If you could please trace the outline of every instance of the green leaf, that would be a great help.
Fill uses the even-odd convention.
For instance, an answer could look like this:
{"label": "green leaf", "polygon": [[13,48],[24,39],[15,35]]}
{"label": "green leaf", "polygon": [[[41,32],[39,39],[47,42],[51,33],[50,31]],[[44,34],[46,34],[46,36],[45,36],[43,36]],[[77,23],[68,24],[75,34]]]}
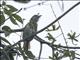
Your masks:
{"label": "green leaf", "polygon": [[9,9],[10,7],[10,11],[13,12],[17,11],[18,9],[10,5],[6,5]]}
{"label": "green leaf", "polygon": [[14,60],[13,54],[12,53],[8,53],[10,60]]}
{"label": "green leaf", "polygon": [[72,35],[72,39],[76,38],[75,37],[76,32],[75,31]]}
{"label": "green leaf", "polygon": [[72,33],[68,33],[69,39],[74,40],[75,38],[76,32]]}
{"label": "green leaf", "polygon": [[47,40],[53,40],[54,43],[56,40],[50,33],[47,34],[49,35],[45,37],[49,39]]}
{"label": "green leaf", "polygon": [[49,56],[49,59],[53,59],[53,57]]}
{"label": "green leaf", "polygon": [[60,27],[61,26],[56,27],[56,25],[52,25],[51,27],[53,27],[51,29],[47,28],[46,31],[55,31],[59,29]]}
{"label": "green leaf", "polygon": [[21,54],[23,56],[24,60],[27,60],[27,57],[24,53],[23,49],[21,48],[21,44],[19,42],[18,46],[19,46],[17,49]]}
{"label": "green leaf", "polygon": [[9,16],[11,16],[11,11],[10,11],[6,8],[4,8],[4,13],[8,15]]}
{"label": "green leaf", "polygon": [[3,30],[10,32],[11,32],[11,28],[8,26],[3,26],[2,29]]}
{"label": "green leaf", "polygon": [[15,14],[13,14],[13,16],[15,19],[21,23],[23,23],[22,19],[19,15]]}
{"label": "green leaf", "polygon": [[6,5],[6,2],[4,1],[3,0],[2,5]]}
{"label": "green leaf", "polygon": [[56,26],[54,25],[52,25],[53,30],[56,30]]}
{"label": "green leaf", "polygon": [[75,51],[71,51],[70,53],[71,53],[72,60],[76,59],[75,58]]}
{"label": "green leaf", "polygon": [[76,32],[70,32],[72,33],[68,33],[69,38],[67,39],[70,39],[75,46],[76,44],[75,45],[73,41],[79,42],[78,41],[76,38]]}
{"label": "green leaf", "polygon": [[31,51],[29,51],[28,50],[27,55],[30,59],[34,59],[35,57]]}
{"label": "green leaf", "polygon": [[11,28],[8,26],[3,26],[2,29],[5,33],[5,36],[9,36],[11,32]]}
{"label": "green leaf", "polygon": [[70,33],[66,34],[70,37],[71,37],[71,34]]}
{"label": "green leaf", "polygon": [[[5,20],[5,16],[3,14],[1,10],[0,13],[0,26],[4,24]],[[2,14],[1,15],[1,13],[2,13]]]}
{"label": "green leaf", "polygon": [[56,27],[56,25],[52,25],[53,31],[54,31],[58,30],[60,26]]}
{"label": "green leaf", "polygon": [[73,39],[77,42],[79,41],[77,39]]}
{"label": "green leaf", "polygon": [[18,25],[16,21],[13,17],[10,17],[10,20],[13,24]]}
{"label": "green leaf", "polygon": [[2,7],[1,3],[0,6],[1,7]]}
{"label": "green leaf", "polygon": [[0,36],[1,40],[9,44],[10,46],[11,44],[8,40],[3,37]]}
{"label": "green leaf", "polygon": [[68,50],[64,50],[64,56],[66,57],[70,56],[70,52]]}

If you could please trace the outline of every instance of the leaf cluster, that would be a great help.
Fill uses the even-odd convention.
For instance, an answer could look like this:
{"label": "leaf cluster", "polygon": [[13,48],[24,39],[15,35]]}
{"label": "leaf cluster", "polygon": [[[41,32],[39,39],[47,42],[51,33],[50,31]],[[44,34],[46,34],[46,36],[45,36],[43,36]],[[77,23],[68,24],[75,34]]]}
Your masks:
{"label": "leaf cluster", "polygon": [[[28,60],[28,58],[31,59],[35,60],[35,58],[34,54],[30,51],[26,52],[21,45],[21,43],[16,44],[18,45],[12,46],[13,45],[9,42],[10,41],[5,38],[0,36],[0,41],[4,43],[3,44],[2,43],[0,47],[1,49],[0,50],[1,54],[1,56],[0,54],[1,59],[6,60],[14,60],[14,56],[19,55],[17,56],[22,56],[24,60]],[[10,35],[12,30],[9,26],[4,26],[4,25],[7,20],[11,20],[10,21],[13,23],[11,24],[18,25],[18,21],[19,22],[22,24],[23,24],[23,20],[17,13],[17,11],[20,11],[18,9],[11,5],[6,4],[5,0],[4,2],[3,0],[2,5],[0,2],[0,9],[1,7],[0,12],[0,27],[2,27],[2,29],[4,32],[6,37]],[[54,43],[57,41],[55,37],[54,38],[53,34],[50,33],[58,30],[59,30],[60,26],[52,25],[50,30],[50,28],[47,28],[46,32],[47,31],[48,32],[46,37],[49,41],[53,41],[50,43],[54,48],[53,47],[52,50],[53,54],[52,52],[53,55],[49,57],[51,60],[61,60],[61,59],[66,57],[70,57],[71,60],[74,60],[76,56],[75,51],[67,49],[64,49],[60,48],[60,44],[59,44],[55,47],[54,47]],[[68,33],[68,38],[69,36],[68,40],[69,38],[73,43],[73,41],[77,41],[78,43],[78,40],[76,38],[76,32],[70,32],[72,33]],[[26,0],[13,0],[15,1],[23,3],[28,3],[24,1],[28,1]],[[6,20],[6,16],[10,18],[8,18]]]}
{"label": "leaf cluster", "polygon": [[[35,57],[31,51],[30,51],[26,53],[24,53],[24,51],[20,44],[17,45],[13,47],[10,47],[13,45],[9,42],[10,41],[5,38],[6,37],[10,35],[12,30],[9,26],[5,25],[4,25],[7,20],[9,20],[13,23],[11,24],[18,25],[18,21],[19,22],[22,24],[23,24],[23,20],[17,13],[21,12],[16,8],[14,6],[10,5],[7,4],[6,1],[2,1],[2,3],[0,3],[0,27],[2,27],[2,31],[4,31],[5,35],[5,37],[0,36],[0,40],[1,44],[0,49],[1,47],[0,52],[0,58],[4,60],[14,60],[14,56],[18,55],[19,56],[23,56],[24,60],[27,60],[28,58],[32,59],[35,58]],[[7,15],[8,18],[6,18]],[[4,43],[5,43],[5,44],[4,45]]]}
{"label": "leaf cluster", "polygon": [[[76,55],[74,50],[64,49],[63,49],[58,46],[61,46],[61,44],[58,44],[55,49],[54,47],[52,50],[52,56],[49,56],[49,59],[54,60],[60,60],[64,58],[69,57],[70,59],[71,60],[75,60]],[[48,32],[46,37],[49,41],[53,41],[51,43],[53,46],[56,41],[57,43],[57,39],[53,36],[55,35],[51,33],[57,31],[60,29],[60,26],[56,27],[56,25],[52,25],[50,29],[49,27],[46,31]],[[74,46],[75,45],[77,44],[74,44],[73,40],[74,41],[78,42],[78,41],[76,37],[76,32],[72,32],[71,30],[71,32],[67,34],[69,41],[70,39]],[[57,38],[62,35],[61,33]]]}
{"label": "leaf cluster", "polygon": [[[18,21],[19,22],[22,24],[23,24],[23,20],[17,13],[18,9],[11,5],[6,4],[5,0],[4,2],[3,0],[2,5],[0,2],[0,9],[1,7],[0,12],[0,26],[2,26],[2,30],[5,32],[5,36],[8,36],[10,34],[11,30],[12,29],[8,26],[3,26],[7,20],[9,20],[13,23],[11,24],[18,25]],[[6,18],[7,15],[8,18]]]}

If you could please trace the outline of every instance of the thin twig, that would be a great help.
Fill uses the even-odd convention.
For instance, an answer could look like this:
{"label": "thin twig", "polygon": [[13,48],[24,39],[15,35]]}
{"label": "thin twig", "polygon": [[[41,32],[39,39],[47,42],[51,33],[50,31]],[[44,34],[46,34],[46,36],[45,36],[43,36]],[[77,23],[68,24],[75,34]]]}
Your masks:
{"label": "thin twig", "polygon": [[3,59],[6,59],[10,60],[10,57],[8,56],[6,51],[4,50],[2,50],[6,58],[4,58],[4,57],[3,55]]}
{"label": "thin twig", "polygon": [[[28,39],[33,36],[34,36],[39,33],[43,31],[47,28],[51,26],[51,25],[55,23],[59,20],[69,12],[74,8],[80,4],[80,2],[77,3],[73,6],[60,16],[54,21],[52,23],[40,30],[34,34],[32,34],[32,35],[28,37],[23,40],[23,39],[17,42],[11,46],[11,49],[14,45],[15,46],[19,43],[25,41],[27,40],[25,39]],[[23,30],[20,29],[15,31],[13,30],[15,33],[16,31],[19,32]],[[71,47],[75,49],[80,49],[80,47]],[[59,47],[70,48],[65,46],[61,46]],[[47,44],[51,46],[53,46],[47,42],[45,43]],[[4,31],[0,31],[0,33],[4,33]],[[45,41],[44,40],[44,42],[45,42]]]}
{"label": "thin twig", "polygon": [[75,58],[80,60],[80,58],[79,57],[75,57]]}
{"label": "thin twig", "polygon": [[62,33],[57,36],[54,38],[57,38],[62,35]]}
{"label": "thin twig", "polygon": [[[59,26],[64,39],[66,44],[66,46],[68,46],[67,43],[66,39],[63,32],[62,28],[59,22],[58,20],[58,22]],[[57,19],[57,17],[53,9],[51,4],[50,4],[52,11],[56,19]]]}
{"label": "thin twig", "polygon": [[43,4],[42,5],[47,2],[40,2],[42,3],[38,3],[28,7],[23,8],[26,9],[28,9],[34,7],[38,5],[39,5]]}
{"label": "thin twig", "polygon": [[59,7],[63,12],[64,10],[64,5],[63,0],[61,0],[62,4],[63,5],[60,5],[59,0],[57,0]]}
{"label": "thin twig", "polygon": [[[24,9],[28,9],[34,7],[38,5],[44,4],[46,2],[40,2],[42,3],[38,3],[29,7],[28,7]],[[19,13],[22,9],[21,7],[15,14]],[[11,15],[6,19],[5,20],[5,21],[9,19],[13,14]]]}
{"label": "thin twig", "polygon": [[75,49],[80,49],[80,47],[70,47],[64,46],[58,45],[60,46],[52,44],[44,40],[38,36],[35,36],[34,39],[44,44],[46,44],[52,48],[54,49],[54,47],[63,48]]}
{"label": "thin twig", "polygon": [[41,55],[42,51],[42,43],[40,41],[40,50],[38,60],[40,60]]}
{"label": "thin twig", "polygon": [[[70,47],[58,45],[54,45],[44,40],[37,36],[35,36],[34,39],[35,39],[43,44],[47,44],[49,46],[54,49],[54,48],[59,47],[57,48],[62,48],[75,49],[80,49],[80,47]],[[21,42],[26,41],[27,38],[23,40],[21,40],[9,47],[11,48],[6,52],[8,52],[12,49],[14,48],[12,47],[20,43]],[[7,48],[2,49],[5,50]]]}
{"label": "thin twig", "polygon": [[[11,30],[11,33],[18,32],[19,32],[23,31],[23,27],[22,29],[17,29]],[[4,33],[5,32],[0,30],[0,33]]]}
{"label": "thin twig", "polygon": [[[68,13],[73,9],[80,4],[80,2],[79,2],[74,5],[69,9],[56,19],[51,23],[45,27],[34,34],[32,36],[37,34],[43,31],[49,27],[53,24],[57,22],[58,21]],[[13,30],[10,32],[19,32],[23,30],[21,29],[17,29],[19,30]],[[0,31],[0,33],[4,33],[4,31]]]}
{"label": "thin twig", "polygon": [[75,37],[76,38],[80,36],[80,35],[80,34]]}
{"label": "thin twig", "polygon": [[[68,13],[73,9],[80,4],[80,2],[79,2],[74,5],[69,9],[60,16],[55,20],[51,23],[45,27],[34,34],[32,36],[37,34],[43,31],[49,27],[53,24],[57,22],[58,21]],[[18,29],[16,30],[12,30],[12,32],[18,32],[22,31],[22,29]],[[0,31],[0,33],[4,33],[4,31]]]}

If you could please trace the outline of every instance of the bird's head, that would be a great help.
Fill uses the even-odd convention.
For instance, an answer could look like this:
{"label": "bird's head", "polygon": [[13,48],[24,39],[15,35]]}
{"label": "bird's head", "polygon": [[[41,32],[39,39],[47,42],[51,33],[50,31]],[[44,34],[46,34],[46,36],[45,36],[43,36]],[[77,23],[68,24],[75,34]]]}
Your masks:
{"label": "bird's head", "polygon": [[41,16],[42,15],[36,15],[32,16],[32,17],[30,21],[31,22],[38,22],[38,21]]}

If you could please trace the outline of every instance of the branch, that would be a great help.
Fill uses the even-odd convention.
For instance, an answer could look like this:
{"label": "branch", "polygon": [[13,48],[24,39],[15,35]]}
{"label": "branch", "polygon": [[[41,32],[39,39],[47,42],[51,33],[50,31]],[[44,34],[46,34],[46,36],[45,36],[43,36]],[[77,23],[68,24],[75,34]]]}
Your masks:
{"label": "branch", "polygon": [[40,2],[42,3],[38,3],[28,7],[25,7],[24,10],[27,9],[34,7],[38,5],[42,5],[47,2]]}
{"label": "branch", "polygon": [[[80,2],[79,2],[74,5],[64,13],[51,23],[47,26],[42,29],[34,34],[32,36],[37,34],[43,31],[49,27],[53,24],[57,22],[58,21],[68,13],[73,9],[80,4]],[[19,32],[23,30],[20,29],[16,29],[18,30],[13,30],[10,32]],[[4,33],[4,31],[0,31],[0,33]]]}
{"label": "branch", "polygon": [[[46,2],[43,2],[36,4],[29,7],[23,9],[26,9],[37,6],[38,5],[44,4]],[[15,14],[19,13],[22,9],[21,7]],[[5,20],[5,21],[9,19],[13,14],[11,15],[6,19]]]}
{"label": "branch", "polygon": [[[22,29],[19,29],[11,30],[11,33],[18,32],[19,32],[23,31],[23,27]],[[4,31],[0,31],[0,33],[6,33]]]}
{"label": "branch", "polygon": [[80,59],[79,57],[75,57],[76,59]]}
{"label": "branch", "polygon": [[41,55],[42,51],[42,43],[40,41],[40,50],[38,60],[40,60]]}
{"label": "branch", "polygon": [[[63,30],[59,22],[58,20],[58,22],[59,26],[63,37],[65,42],[66,46],[68,46],[67,41],[64,34]],[[53,9],[51,3],[50,6],[55,17],[56,19],[57,17]]]}
{"label": "branch", "polygon": [[[71,7],[70,9],[66,11],[65,13],[63,13],[61,16],[58,17],[55,21],[52,22],[52,23],[42,29],[34,34],[32,34],[32,35],[26,38],[24,40],[23,39],[17,42],[11,46],[11,49],[13,46],[15,46],[21,42],[26,41],[26,39],[28,39],[31,38],[32,36],[34,36],[39,33],[45,30],[46,28],[50,27],[52,24],[56,23],[59,20],[74,8],[80,4],[80,2],[76,3],[74,6]],[[53,47],[58,45],[52,45],[51,44],[41,39],[39,42],[41,42],[46,44],[49,45],[50,47]],[[66,47],[66,46],[58,46],[63,48],[70,48],[70,49],[80,49],[80,47]],[[21,29],[18,29],[18,30],[12,30],[12,32],[20,32],[20,31],[23,31]],[[0,33],[4,33],[4,31],[0,31]],[[42,41],[41,40],[42,40]],[[10,50],[10,49],[9,50]]]}
{"label": "branch", "polygon": [[[47,42],[39,37],[37,36],[35,36],[34,39],[35,39],[41,43],[43,44],[47,44],[49,46],[54,49],[54,47],[62,48],[75,49],[80,49],[80,47],[70,47],[58,45],[54,45],[48,42]],[[28,37],[29,38],[25,38],[23,41],[23,39],[17,42],[11,46],[10,45],[10,49],[6,52],[9,52],[12,48],[13,50],[13,46],[15,46],[21,42],[27,41],[25,40],[30,38]],[[2,49],[5,50],[7,48]]]}
{"label": "branch", "polygon": [[64,13],[51,23],[47,26],[42,29],[36,33],[36,34],[41,32],[48,28],[49,27],[53,24],[60,20],[60,19],[68,13],[74,8],[80,4],[80,2],[77,3],[69,9]]}
{"label": "branch", "polygon": [[80,49],[80,47],[70,47],[58,45],[54,45],[48,42],[47,42],[41,38],[37,36],[36,36],[33,38],[40,42],[44,44],[46,44],[52,48],[54,49],[54,47],[63,48],[75,49]]}

